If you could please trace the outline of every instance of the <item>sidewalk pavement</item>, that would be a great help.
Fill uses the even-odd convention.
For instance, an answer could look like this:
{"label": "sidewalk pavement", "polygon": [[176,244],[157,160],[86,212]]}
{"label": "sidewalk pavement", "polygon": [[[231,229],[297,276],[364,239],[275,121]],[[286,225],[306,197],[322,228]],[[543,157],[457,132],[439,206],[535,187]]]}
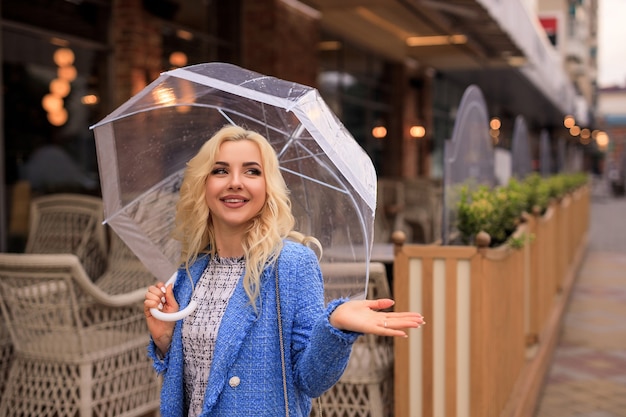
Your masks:
{"label": "sidewalk pavement", "polygon": [[573,287],[569,304],[564,314],[560,337],[553,355],[538,402],[535,417],[626,417],[626,198],[617,199],[599,191],[592,193],[592,201],[588,249]]}

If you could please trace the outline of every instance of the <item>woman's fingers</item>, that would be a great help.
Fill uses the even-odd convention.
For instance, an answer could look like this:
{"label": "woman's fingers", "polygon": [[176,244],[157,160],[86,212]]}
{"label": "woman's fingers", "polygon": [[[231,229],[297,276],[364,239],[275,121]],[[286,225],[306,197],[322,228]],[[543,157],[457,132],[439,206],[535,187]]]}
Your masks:
{"label": "woman's fingers", "polygon": [[381,299],[369,300],[365,300],[366,305],[370,308],[374,310],[378,310],[385,309],[392,307],[395,303],[395,301],[391,299],[385,298]]}
{"label": "woman's fingers", "polygon": [[382,317],[382,327],[392,329],[415,328],[420,327],[426,323],[421,316],[419,317]]}
{"label": "woman's fingers", "polygon": [[169,294],[167,293],[165,285],[160,282],[156,284],[149,287],[146,293],[144,304],[144,310],[146,310],[146,317],[150,317],[149,309],[156,308],[163,311],[164,306],[167,302],[168,298],[175,301],[171,288],[171,284],[170,287]]}
{"label": "woman's fingers", "polygon": [[145,301],[146,303],[150,303],[158,301],[159,299],[158,293],[160,292],[156,286],[150,286],[147,291],[145,297]]}
{"label": "woman's fingers", "polygon": [[414,312],[397,312],[379,311],[390,307],[394,302],[390,299],[379,299],[375,300],[363,300],[359,301],[355,300],[349,301],[339,306],[330,316],[330,324],[339,329],[374,334],[384,336],[401,336],[405,338],[406,334],[402,329],[416,328],[424,324],[424,320],[421,314]]}

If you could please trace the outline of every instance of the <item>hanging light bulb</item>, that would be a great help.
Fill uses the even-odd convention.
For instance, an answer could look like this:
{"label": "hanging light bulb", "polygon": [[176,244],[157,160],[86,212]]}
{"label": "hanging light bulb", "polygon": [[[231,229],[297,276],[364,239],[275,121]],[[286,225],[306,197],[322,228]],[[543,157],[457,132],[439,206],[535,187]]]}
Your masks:
{"label": "hanging light bulb", "polygon": [[60,97],[66,97],[69,93],[71,89],[70,84],[67,80],[56,78],[50,82],[49,88],[51,93]]}
{"label": "hanging light bulb", "polygon": [[59,67],[57,70],[57,77],[61,79],[68,80],[66,81],[71,82],[75,80],[77,76],[77,69],[73,65],[69,65],[67,66]]}
{"label": "hanging light bulb", "polygon": [[99,99],[97,95],[93,94],[89,94],[84,96],[81,98],[81,103],[85,105],[94,105],[98,103]]}
{"label": "hanging light bulb", "polygon": [[172,66],[179,67],[183,67],[187,65],[188,59],[187,55],[184,52],[178,51],[171,53],[169,58],[169,62]]}
{"label": "hanging light bulb", "polygon": [[573,116],[569,115],[566,115],[564,119],[564,126],[569,129],[575,126],[575,119]]}
{"label": "hanging light bulb", "polygon": [[426,130],[424,126],[419,125],[415,125],[410,127],[409,134],[414,138],[422,138],[426,135]]}
{"label": "hanging light bulb", "polygon": [[385,138],[387,134],[387,130],[384,126],[380,125],[372,128],[372,136],[375,138],[380,139]]}
{"label": "hanging light bulb", "polygon": [[52,94],[46,94],[42,100],[42,107],[48,112],[53,112],[59,110],[63,108],[63,102],[62,98],[56,95]]}
{"label": "hanging light bulb", "polygon": [[68,116],[67,110],[63,108],[57,110],[52,112],[48,112],[47,116],[48,120],[52,125],[57,126],[61,126],[65,124],[67,122]]}
{"label": "hanging light bulb", "polygon": [[58,48],[54,53],[53,58],[56,65],[60,67],[64,67],[66,66],[73,65],[75,57],[74,52],[69,48]]}
{"label": "hanging light bulb", "polygon": [[499,130],[501,127],[501,120],[497,117],[493,117],[490,121],[490,123],[489,124],[491,129],[495,130]]}

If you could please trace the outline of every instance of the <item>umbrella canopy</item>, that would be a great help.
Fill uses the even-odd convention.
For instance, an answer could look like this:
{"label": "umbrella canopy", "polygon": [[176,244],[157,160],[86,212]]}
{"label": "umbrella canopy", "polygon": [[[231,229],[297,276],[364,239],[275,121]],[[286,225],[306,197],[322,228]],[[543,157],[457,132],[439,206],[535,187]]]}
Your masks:
{"label": "umbrella canopy", "polygon": [[[317,90],[311,87],[263,75],[227,63],[207,63],[176,69],[165,73],[93,127],[96,143],[105,215],[105,220],[156,277],[166,281],[179,267],[180,245],[171,238],[178,193],[186,163],[213,134],[226,124],[234,124],[260,133],[268,139],[277,153],[283,175],[290,190],[297,231],[317,237],[325,250],[321,262],[369,262],[372,245],[374,216],[376,203],[376,174],[371,160],[321,98]],[[351,277],[351,285],[342,282],[343,293],[331,296],[364,297],[367,285],[367,274]],[[325,277],[327,288],[333,287],[329,277]]]}

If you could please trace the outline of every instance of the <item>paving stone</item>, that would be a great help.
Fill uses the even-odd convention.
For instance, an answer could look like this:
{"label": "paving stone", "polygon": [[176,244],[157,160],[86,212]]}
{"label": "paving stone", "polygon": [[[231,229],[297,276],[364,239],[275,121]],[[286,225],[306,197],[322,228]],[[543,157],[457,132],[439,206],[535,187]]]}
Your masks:
{"label": "paving stone", "polygon": [[616,199],[596,190],[592,197],[588,250],[571,293],[571,298],[564,317],[561,335],[553,356],[552,363],[544,382],[544,387],[534,417],[626,417],[626,198]]}

